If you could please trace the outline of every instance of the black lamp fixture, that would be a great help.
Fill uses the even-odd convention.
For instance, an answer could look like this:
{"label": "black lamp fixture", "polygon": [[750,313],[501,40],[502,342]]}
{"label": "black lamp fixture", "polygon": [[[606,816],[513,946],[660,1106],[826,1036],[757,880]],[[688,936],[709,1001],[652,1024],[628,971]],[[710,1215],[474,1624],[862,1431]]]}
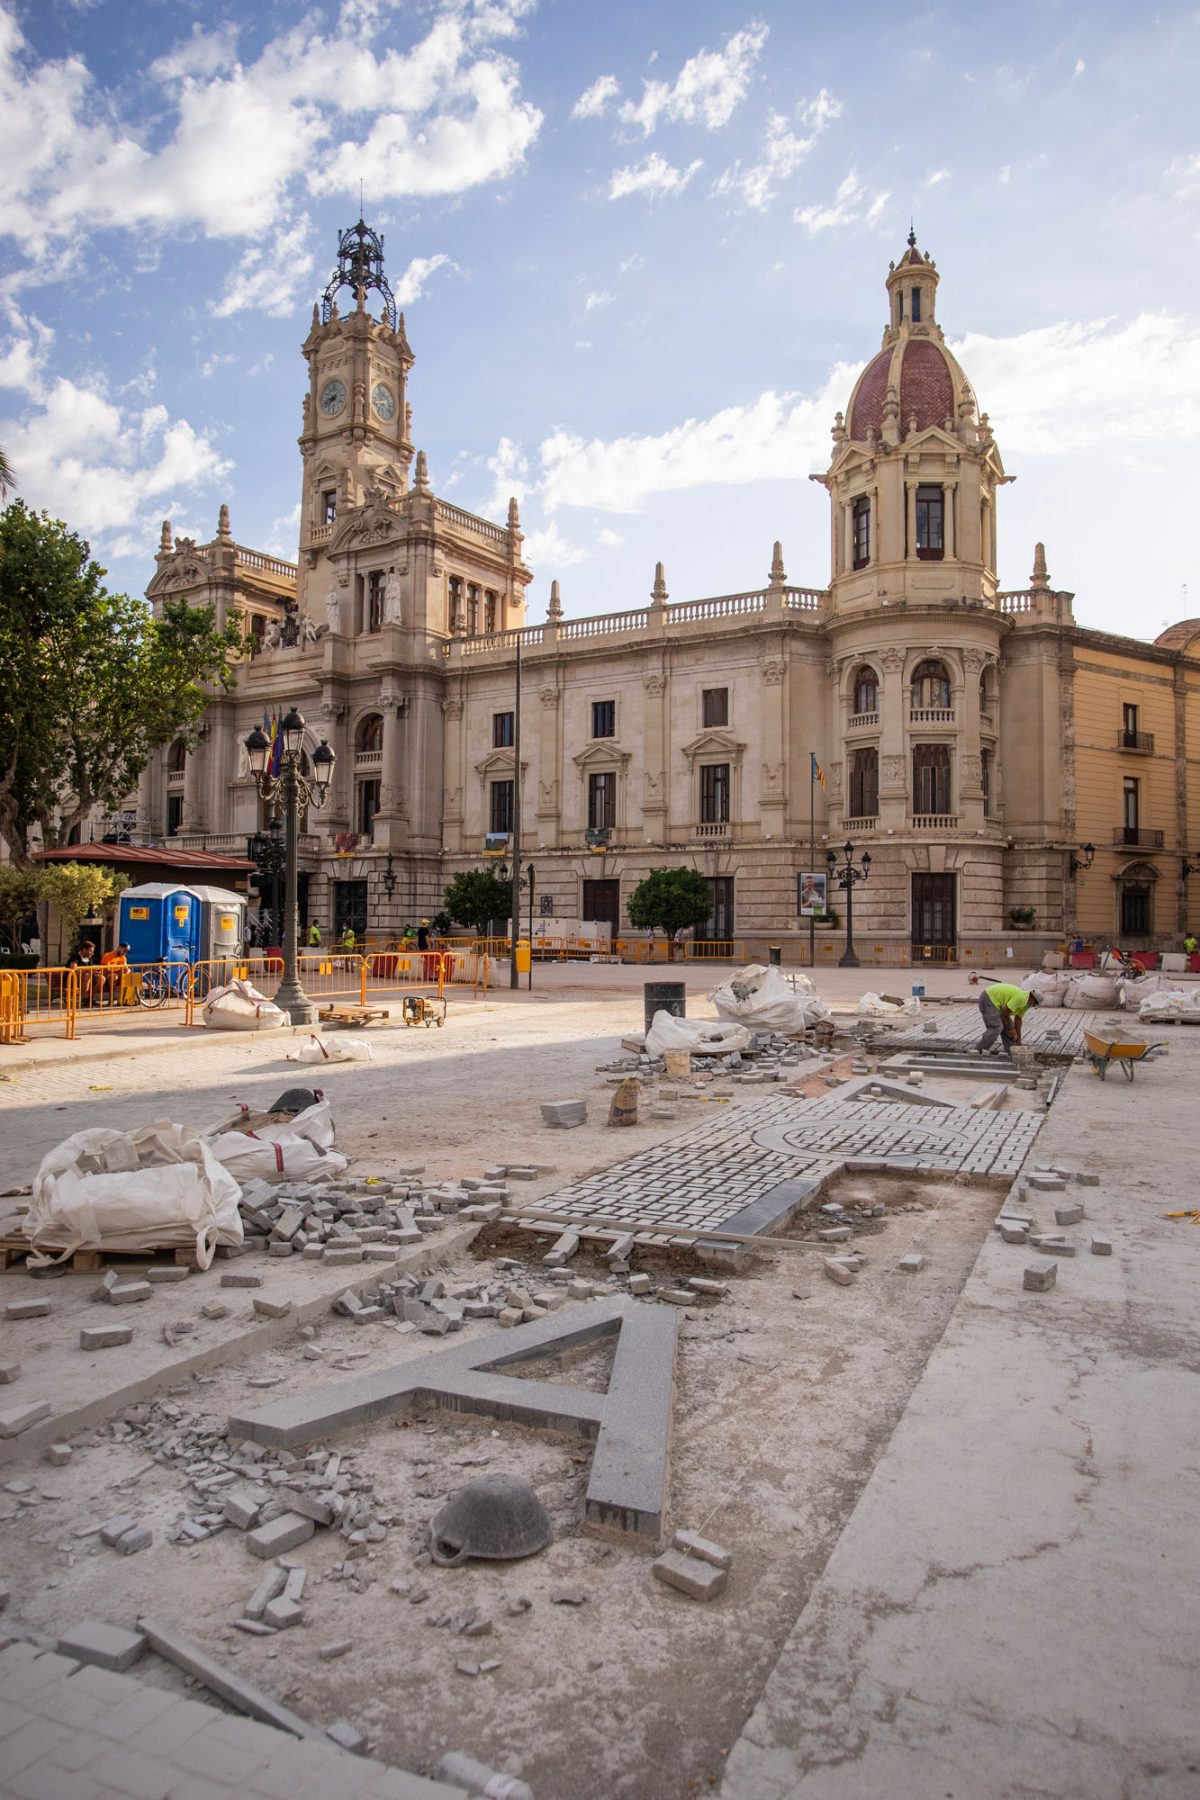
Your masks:
{"label": "black lamp fixture", "polygon": [[1181,862],[1180,876],[1182,880],[1186,881],[1190,875],[1200,873],[1200,853],[1193,853],[1197,860],[1193,863],[1188,861],[1186,853]]}
{"label": "black lamp fixture", "polygon": [[[298,975],[298,836],[300,805],[320,809],[328,798],[335,762],[335,753],[324,739],[313,753],[310,775],[302,774],[300,766],[305,730],[304,717],[293,704],[280,722],[279,769],[272,771],[273,745],[261,727],[254,727],[245,740],[247,759],[260,796],[267,801],[281,800],[283,816],[285,888],[282,937],[283,973],[274,1001],[295,1024],[313,1024],[317,1009],[304,993]],[[277,828],[277,820],[271,819],[272,831]]]}
{"label": "black lamp fixture", "polygon": [[1096,852],[1096,846],[1089,842],[1083,846],[1080,854],[1070,852],[1069,869],[1069,876],[1073,881],[1080,872],[1089,870],[1093,863]]}
{"label": "black lamp fixture", "polygon": [[391,900],[396,884],[396,877],[392,853],[389,849],[381,879],[382,886],[387,897]]}
{"label": "black lamp fixture", "polygon": [[830,879],[846,893],[846,945],[838,966],[859,968],[860,964],[854,949],[853,936],[853,895],[855,884],[868,880],[872,858],[869,851],[862,851],[858,867],[854,862],[854,847],[848,840],[842,847],[843,862],[839,866],[836,852],[829,850],[825,856]]}

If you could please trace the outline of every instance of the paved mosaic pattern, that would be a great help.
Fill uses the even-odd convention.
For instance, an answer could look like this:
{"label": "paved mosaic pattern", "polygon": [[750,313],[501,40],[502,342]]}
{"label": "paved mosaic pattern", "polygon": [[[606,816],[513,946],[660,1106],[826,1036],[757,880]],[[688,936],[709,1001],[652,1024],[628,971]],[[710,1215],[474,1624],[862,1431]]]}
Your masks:
{"label": "paved mosaic pattern", "polygon": [[[889,1049],[914,1048],[927,1049],[938,1044],[975,1044],[981,1035],[982,1024],[977,1000],[952,1007],[940,1005],[926,1009],[916,1026],[885,1032],[883,1041]],[[1117,1009],[1111,1008],[1095,1011],[1078,1011],[1061,1008],[1040,1007],[1027,1014],[1022,1033],[1022,1043],[1036,1050],[1074,1055],[1083,1050],[1083,1030],[1095,1030],[1099,1021],[1112,1015]],[[926,1022],[936,1022],[936,1033],[928,1033],[923,1029]]]}
{"label": "paved mosaic pattern", "polygon": [[938,1107],[855,1100],[834,1093],[813,1101],[778,1094],[749,1101],[598,1175],[577,1182],[539,1201],[539,1211],[561,1214],[565,1222],[590,1216],[667,1240],[673,1232],[719,1230],[751,1234],[766,1231],[796,1209],[818,1183],[849,1158],[872,1158],[884,1166],[1003,1179],[1015,1176],[1042,1123],[1040,1111],[978,1112],[966,1107]]}

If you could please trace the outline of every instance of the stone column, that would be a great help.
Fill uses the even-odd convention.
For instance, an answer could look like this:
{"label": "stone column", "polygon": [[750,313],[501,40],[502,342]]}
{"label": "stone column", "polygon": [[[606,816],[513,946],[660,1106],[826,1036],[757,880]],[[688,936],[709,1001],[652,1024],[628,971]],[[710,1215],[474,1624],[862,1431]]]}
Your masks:
{"label": "stone column", "polygon": [[402,782],[400,722],[396,713],[403,697],[390,685],[381,686],[378,703],[383,722],[382,757],[380,772],[380,805],[374,821],[373,835],[375,844],[384,848],[393,847],[401,841]]}
{"label": "stone column", "polygon": [[893,646],[884,650],[878,660],[882,670],[882,685],[880,698],[881,730],[879,745],[879,828],[903,829],[907,823],[909,786],[907,717],[908,711],[908,696],[903,678],[905,657],[901,648]]}
{"label": "stone column", "polygon": [[644,792],[641,808],[645,841],[655,843],[668,842],[670,835],[669,755],[667,677],[662,671],[652,671],[643,678],[645,704],[643,743],[645,763]]}
{"label": "stone column", "polygon": [[760,794],[760,828],[763,834],[779,838],[784,837],[787,808],[786,711],[786,663],[779,657],[768,657],[761,665],[763,685],[762,698],[762,782]]}
{"label": "stone column", "polygon": [[188,752],[185,761],[183,804],[181,826],[181,833],[198,833],[205,830],[205,819],[203,787],[207,764],[206,759],[207,745],[202,739]]}
{"label": "stone column", "polygon": [[956,558],[958,554],[957,547],[958,538],[956,513],[957,509],[957,481],[949,481],[944,485],[945,501],[945,555],[949,558]]}
{"label": "stone column", "polygon": [[983,808],[979,680],[984,658],[979,651],[969,648],[963,651],[964,678],[957,711],[959,751],[957,777],[958,792],[952,797],[961,827],[979,830],[985,824]]}
{"label": "stone column", "polygon": [[918,485],[917,479],[905,479],[906,527],[906,559],[917,560],[916,523],[916,493]]}
{"label": "stone column", "polygon": [[534,810],[537,821],[538,841],[556,848],[561,822],[563,776],[559,738],[559,711],[561,695],[558,689],[547,681],[538,690],[539,714],[534,771]]}

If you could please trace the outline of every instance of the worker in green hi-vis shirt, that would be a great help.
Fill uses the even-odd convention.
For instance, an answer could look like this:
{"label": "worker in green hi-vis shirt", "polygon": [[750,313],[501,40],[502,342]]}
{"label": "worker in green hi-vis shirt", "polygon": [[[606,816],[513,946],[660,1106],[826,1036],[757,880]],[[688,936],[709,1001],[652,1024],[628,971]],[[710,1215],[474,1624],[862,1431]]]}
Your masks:
{"label": "worker in green hi-vis shirt", "polygon": [[1039,995],[1010,983],[995,983],[986,989],[980,999],[979,1006],[985,1029],[976,1049],[979,1054],[991,1054],[998,1036],[1002,1041],[1004,1052],[1011,1060],[1012,1046],[1021,1042],[1022,1020],[1029,1007],[1040,1004]]}

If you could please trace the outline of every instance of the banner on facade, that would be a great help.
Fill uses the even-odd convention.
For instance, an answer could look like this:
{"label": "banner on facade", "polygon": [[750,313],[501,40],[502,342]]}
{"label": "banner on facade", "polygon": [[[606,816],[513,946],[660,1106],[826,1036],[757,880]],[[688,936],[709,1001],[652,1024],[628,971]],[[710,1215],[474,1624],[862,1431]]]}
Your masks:
{"label": "banner on facade", "polygon": [[823,872],[801,872],[797,877],[797,911],[799,916],[819,918],[825,914],[827,897],[827,874]]}

